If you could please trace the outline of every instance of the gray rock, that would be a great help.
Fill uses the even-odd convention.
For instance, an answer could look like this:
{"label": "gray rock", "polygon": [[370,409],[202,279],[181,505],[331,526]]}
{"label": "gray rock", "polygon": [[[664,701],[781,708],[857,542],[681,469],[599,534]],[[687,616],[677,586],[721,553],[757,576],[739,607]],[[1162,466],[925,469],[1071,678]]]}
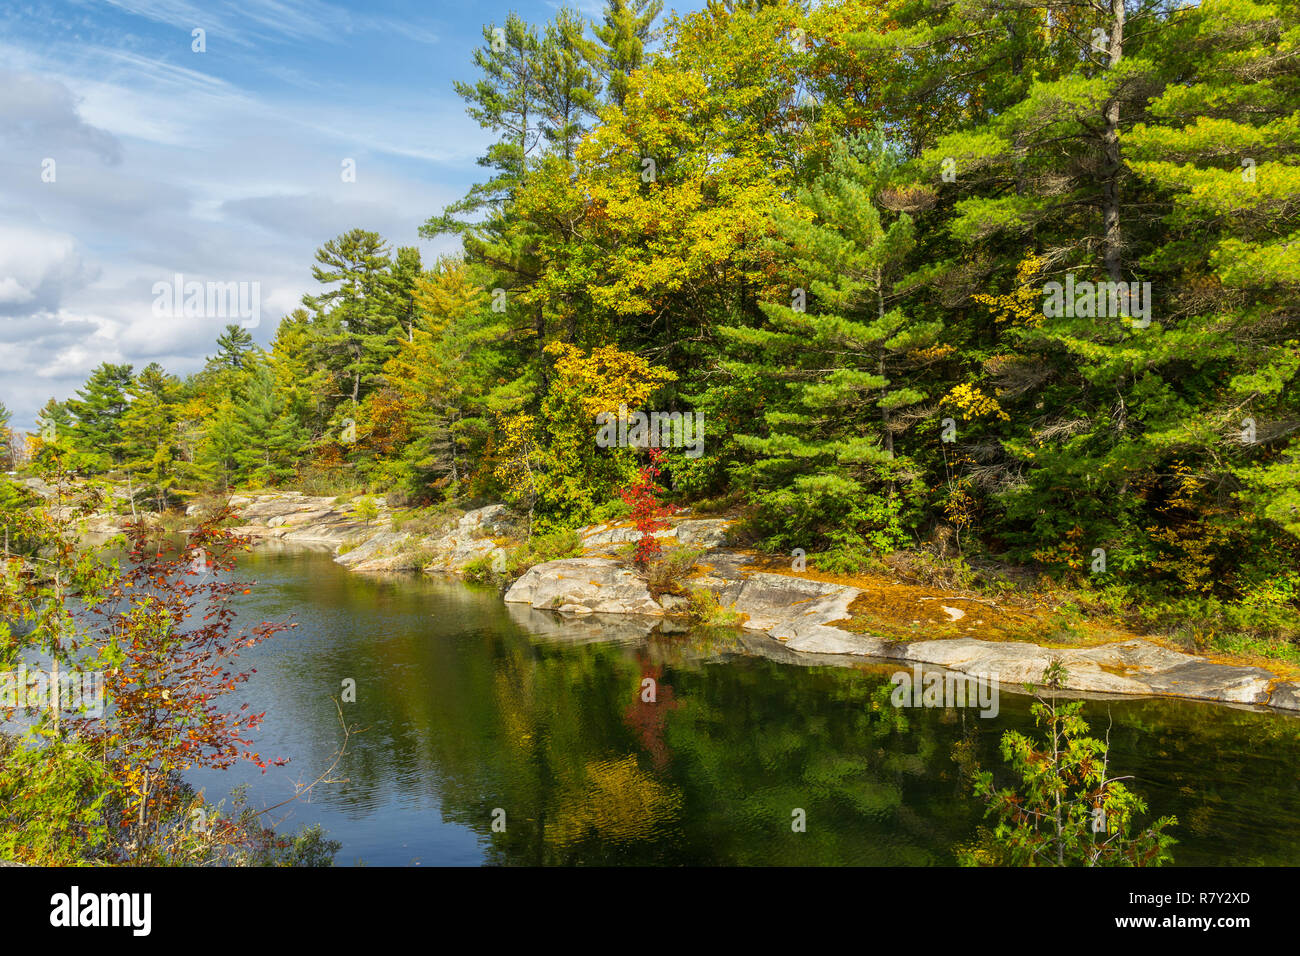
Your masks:
{"label": "gray rock", "polygon": [[855,655],[871,657],[890,657],[891,642],[882,638],[845,631],[841,629],[822,625],[815,625],[801,628],[791,637],[784,640],[784,646],[801,653],[824,655]]}
{"label": "gray rock", "polygon": [[506,605],[507,611],[513,620],[528,631],[530,636],[567,643],[594,643],[639,644],[662,622],[662,618],[633,615],[607,615],[594,613],[580,616],[562,616],[553,611],[535,609],[525,604],[511,603]]}
{"label": "gray rock", "polygon": [[312,510],[298,511],[275,515],[266,519],[265,525],[272,528],[279,527],[302,526],[307,524],[320,522],[328,519],[340,517],[338,513],[329,508]]}
{"label": "gray rock", "polygon": [[379,570],[373,567],[366,568],[362,567],[373,560],[387,555],[391,556],[402,544],[411,538],[410,534],[402,532],[379,532],[345,553],[337,555],[334,559],[336,563],[346,566],[354,567],[358,570]]}
{"label": "gray rock", "polygon": [[54,497],[56,493],[56,489],[39,477],[30,477],[22,480],[21,484],[42,498]]}
{"label": "gray rock", "polygon": [[902,642],[847,631],[831,625],[849,617],[849,606],[859,593],[858,589],[794,577],[760,572],[730,583],[719,591],[719,601],[734,601],[735,609],[748,615],[745,629],[763,631],[793,651],[821,656],[844,655],[890,659],[941,666],[955,672],[993,677],[1004,685],[1037,685],[1050,662],[1059,658],[1068,671],[1067,689],[1102,694],[1175,696],[1239,704],[1269,704],[1287,709],[1300,709],[1300,688],[1293,684],[1273,685],[1274,676],[1261,668],[1218,664],[1143,640],[1121,641],[1090,648],[1054,649],[1026,643],[983,641],[971,638]]}
{"label": "gray rock", "polygon": [[494,504],[467,512],[457,523],[456,534],[460,537],[474,536],[485,537],[511,530],[516,522],[505,504]]}
{"label": "gray rock", "polygon": [[709,549],[721,547],[726,542],[728,526],[733,522],[726,519],[692,519],[679,522],[675,529],[678,542],[684,545]]}
{"label": "gray rock", "polygon": [[801,627],[809,627],[849,618],[848,605],[861,593],[858,589],[800,578],[757,571],[744,579],[732,598],[729,588],[720,599],[730,598],[736,610],[749,615],[745,626],[752,629],[769,631],[774,638],[793,638]]}
{"label": "gray rock", "polygon": [[[639,541],[643,533],[632,527],[603,524],[602,525],[588,526],[579,530],[579,535],[582,546],[587,549],[599,549]],[[675,537],[675,529],[669,528],[654,532],[652,536],[662,539]]]}
{"label": "gray rock", "polygon": [[1161,694],[1239,703],[1267,703],[1269,699],[1269,687],[1275,676],[1261,668],[1218,664],[1199,658],[1190,658],[1184,662],[1140,677],[1150,690]]}
{"label": "gray rock", "polygon": [[467,565],[480,558],[489,556],[495,559],[498,555],[504,561],[505,551],[491,540],[486,538],[464,537],[456,534],[432,540],[429,544],[429,549],[436,553],[437,557],[425,566],[424,571],[432,573],[455,573],[463,570]]}
{"label": "gray rock", "polygon": [[341,516],[342,512],[334,504],[334,499],[326,497],[308,497],[296,492],[263,496],[233,496],[228,504],[238,512],[245,523],[251,525],[260,524],[269,526],[272,519],[302,514],[315,514],[321,517],[333,514]]}
{"label": "gray rock", "polygon": [[[721,581],[723,586],[728,582],[734,581],[738,585],[749,572],[745,569],[753,562],[750,557],[737,552],[722,550],[714,550],[705,555],[697,562],[697,566],[707,570],[707,576]],[[712,582],[703,586],[712,587]],[[699,583],[700,579],[695,579],[695,583]]]}
{"label": "gray rock", "polygon": [[1274,685],[1269,701],[1269,705],[1279,709],[1300,711],[1300,685],[1295,682],[1279,682]]}
{"label": "gray rock", "polygon": [[340,516],[327,523],[319,522],[298,527],[287,528],[283,527],[269,528],[264,531],[267,536],[278,537],[288,542],[332,544],[336,546],[348,541],[358,542],[368,536],[380,532],[375,526],[344,518]]}
{"label": "gray rock", "polygon": [[682,596],[670,594],[664,594],[659,597],[659,603],[666,613],[675,614],[685,613],[690,603],[689,599]]}
{"label": "gray rock", "polygon": [[647,616],[662,616],[665,610],[651,598],[646,582],[632,571],[613,560],[601,558],[570,558],[542,563],[531,568],[515,582],[505,595],[505,602],[525,604],[538,609],[555,609],[567,605],[580,605],[593,612],[619,614],[637,614]]}

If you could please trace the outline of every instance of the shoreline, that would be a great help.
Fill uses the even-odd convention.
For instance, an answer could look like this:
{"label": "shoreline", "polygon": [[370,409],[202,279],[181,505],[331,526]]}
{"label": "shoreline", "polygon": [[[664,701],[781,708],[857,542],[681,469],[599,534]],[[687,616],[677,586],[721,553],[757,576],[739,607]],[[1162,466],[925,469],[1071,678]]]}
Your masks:
{"label": "shoreline", "polygon": [[[1052,645],[1014,639],[989,640],[965,634],[986,624],[969,602],[992,603],[938,588],[900,587],[915,604],[911,613],[920,616],[941,609],[948,621],[932,618],[917,634],[953,628],[970,617],[956,636],[911,640],[854,630],[854,605],[870,607],[873,597],[896,616],[895,596],[884,597],[864,587],[771,569],[771,561],[726,546],[727,518],[685,518],[655,535],[663,541],[702,549],[695,572],[684,583],[710,591],[720,606],[741,616],[736,628],[747,636],[763,635],[798,663],[927,665],[971,676],[991,676],[1007,686],[1037,685],[1050,661],[1060,659],[1069,673],[1061,691],[1112,698],[1156,697],[1193,700],[1300,714],[1300,683],[1255,665],[1222,662],[1177,650],[1145,637],[1133,636],[1086,646]],[[336,563],[356,573],[416,572],[461,577],[471,563],[505,559],[506,547],[515,543],[516,521],[504,505],[492,504],[446,519],[438,530],[395,531],[391,511],[382,504],[369,520],[361,520],[330,498],[285,492],[231,496],[230,503],[243,522],[231,531],[263,542],[331,549]],[[608,621],[620,622],[615,631],[685,630],[692,625],[685,614],[686,598],[671,594],[652,595],[646,581],[613,553],[640,535],[628,524],[608,523],[578,529],[583,555],[538,563],[529,568],[501,594],[506,605],[544,613],[564,629],[603,629]],[[112,534],[110,515],[93,530]]]}

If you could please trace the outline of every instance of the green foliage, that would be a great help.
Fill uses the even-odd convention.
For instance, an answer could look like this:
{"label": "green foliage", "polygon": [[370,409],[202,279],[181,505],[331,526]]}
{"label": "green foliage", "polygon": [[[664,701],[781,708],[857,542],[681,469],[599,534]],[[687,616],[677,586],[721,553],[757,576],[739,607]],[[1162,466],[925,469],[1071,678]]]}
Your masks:
{"label": "green foliage", "polygon": [[[1178,822],[1173,816],[1162,817],[1145,829],[1139,828],[1135,819],[1146,812],[1146,802],[1126,788],[1119,778],[1109,776],[1106,742],[1085,736],[1089,726],[1080,715],[1084,702],[1063,703],[1039,696],[1031,709],[1037,724],[1044,727],[1046,736],[1042,745],[1015,731],[1006,731],[1001,742],[1001,755],[1019,779],[1015,788],[996,788],[990,771],[983,771],[959,750],[955,757],[970,776],[975,795],[988,806],[987,815],[997,820],[992,830],[985,830],[976,846],[960,849],[957,856],[963,865],[1061,866],[1160,866],[1171,861],[1171,848],[1176,841],[1164,831]],[[1051,688],[1059,687],[1067,675],[1058,660],[1045,670],[1042,681]]]}
{"label": "green foliage", "polygon": [[886,218],[878,202],[900,162],[882,140],[858,139],[836,150],[826,170],[799,193],[800,210],[775,215],[779,238],[773,248],[787,269],[793,303],[765,302],[760,306],[768,321],[760,327],[725,326],[720,330],[752,372],[780,383],[779,396],[764,411],[765,434],[741,434],[736,440],[755,460],[738,474],[755,488],[759,534],[773,547],[866,546],[888,551],[899,546],[918,517],[923,487],[915,478],[915,465],[900,445],[910,410],[929,397],[929,391],[907,381],[906,373],[919,365],[913,356],[934,346],[941,324],[912,317],[896,306],[895,275],[914,245],[914,224],[907,214]]}
{"label": "green foliage", "polygon": [[[310,494],[392,490],[411,504],[452,506],[503,498],[529,516],[529,535],[622,516],[614,491],[628,484],[645,452],[597,444],[595,415],[618,409],[699,411],[707,425],[702,449],[665,452],[664,479],[676,501],[747,512],[749,540],[780,554],[802,547],[824,571],[852,572],[937,535],[962,555],[1015,563],[1115,601],[1125,616],[1187,640],[1287,656],[1300,603],[1286,573],[1300,564],[1300,321],[1294,248],[1300,236],[1300,85],[1294,0],[1212,0],[1182,9],[1149,0],[1121,7],[969,2],[938,7],[901,0],[717,3],[657,25],[658,0],[609,0],[594,23],[567,9],[540,25],[513,14],[485,27],[471,75],[455,89],[494,140],[481,160],[488,179],[425,222],[422,235],[458,234],[463,252],[425,267],[418,251],[357,228],[323,242],[311,273],[319,288],[283,319],[265,353],[236,325],[224,329],[204,370],[185,379],[105,363],[67,404],[47,403],[33,449],[91,474],[120,476],[162,509],[180,489],[293,485]],[[1150,282],[1147,319],[1046,310],[1047,282]]]}
{"label": "green foliage", "polygon": [[663,594],[681,595],[685,589],[685,582],[699,558],[703,553],[703,549],[686,546],[674,546],[663,550],[647,565],[645,574],[650,592],[656,598]]}
{"label": "green foliage", "polygon": [[47,723],[35,725],[21,738],[0,735],[0,859],[42,866],[76,865],[102,855],[111,837],[105,804],[111,783],[106,769],[86,741],[62,740]]}
{"label": "green foliage", "polygon": [[[217,526],[228,510],[191,531],[186,551],[168,555],[145,523],[133,524],[124,566],[78,532],[78,522],[104,505],[95,483],[72,485],[71,452],[53,445],[41,476],[54,490],[52,502],[33,503],[18,495],[0,496],[0,524],[10,533],[0,573],[0,671],[12,671],[17,660],[37,658],[63,673],[94,667],[97,676],[95,711],[48,708],[34,718],[22,737],[0,736],[0,856],[38,865],[112,864],[157,865],[324,862],[338,847],[312,832],[293,844],[281,840],[249,807],[225,818],[184,783],[183,772],[194,767],[226,768],[242,757],[267,767],[250,743],[262,715],[221,710],[221,698],[249,677],[231,663],[238,654],[285,627],[266,622],[233,632],[234,619],[223,607],[244,585],[215,574],[193,584],[190,574],[194,551],[220,571],[230,571],[239,541]],[[176,626],[202,614],[202,623]]]}
{"label": "green foliage", "polygon": [[374,498],[370,496],[364,496],[352,502],[352,513],[354,517],[368,525],[378,517],[379,511],[378,506]]}
{"label": "green foliage", "polygon": [[123,421],[129,405],[129,390],[132,384],[132,366],[104,363],[94,370],[83,387],[77,391],[77,398],[67,401],[66,407],[73,420],[71,443],[85,460],[101,470],[112,468],[122,461],[124,454]]}
{"label": "green foliage", "polygon": [[504,563],[499,557],[489,553],[472,560],[461,572],[464,579],[476,584],[492,584],[502,587],[507,586],[534,565],[565,558],[580,556],[583,550],[580,538],[576,530],[563,528],[537,534],[522,543],[506,548]]}
{"label": "green foliage", "polygon": [[722,607],[712,591],[703,587],[694,587],[689,590],[688,613],[692,620],[705,627],[735,627],[743,623],[745,615],[735,610],[734,606],[727,608]]}

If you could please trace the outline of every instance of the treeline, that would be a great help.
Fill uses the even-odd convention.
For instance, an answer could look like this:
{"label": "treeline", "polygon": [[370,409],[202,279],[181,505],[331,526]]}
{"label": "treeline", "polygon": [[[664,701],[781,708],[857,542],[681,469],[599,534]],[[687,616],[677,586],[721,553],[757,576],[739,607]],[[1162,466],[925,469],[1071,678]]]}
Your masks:
{"label": "treeline", "polygon": [[505,496],[552,526],[591,519],[635,473],[639,450],[598,447],[595,416],[620,407],[704,413],[704,453],[696,459],[668,449],[667,474],[682,499],[724,498],[748,505],[754,538],[773,549],[803,548],[837,568],[945,535],[968,553],[983,552],[1063,574],[1295,612],[1300,566],[1300,255],[1300,26],[1296,1],[1098,2],[870,0],[711,2],[700,14],[660,19],[658,2],[610,0],[599,24],[565,11],[540,28],[513,17],[485,27],[475,77],[456,87],[473,117],[500,137],[482,160],[487,180],[423,227],[425,237],[458,232],[464,254],[432,264],[361,229],[325,243],[312,271],[322,290],[284,319],[266,352],[231,327],[205,371],[183,382],[158,369],[99,368],[76,399],[43,412],[95,468],[124,470],[147,485],[297,483],[339,473],[420,501]]}

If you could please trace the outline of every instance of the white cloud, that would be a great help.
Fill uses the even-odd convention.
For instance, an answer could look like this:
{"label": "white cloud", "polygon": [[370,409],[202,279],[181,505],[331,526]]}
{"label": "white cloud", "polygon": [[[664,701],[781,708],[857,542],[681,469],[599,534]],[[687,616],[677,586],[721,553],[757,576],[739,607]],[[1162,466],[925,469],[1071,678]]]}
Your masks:
{"label": "white cloud", "polygon": [[[0,221],[0,316],[26,314],[43,310],[56,309],[70,290],[84,286],[90,277],[83,266],[74,237]],[[0,325],[0,339],[7,339],[5,326]]]}
{"label": "white cloud", "polygon": [[96,155],[105,162],[116,163],[121,162],[121,146],[117,139],[106,130],[90,124],[79,114],[77,101],[67,86],[56,80],[0,68],[0,138],[6,142],[6,150],[25,150],[40,149],[46,157],[60,150],[83,150]]}

